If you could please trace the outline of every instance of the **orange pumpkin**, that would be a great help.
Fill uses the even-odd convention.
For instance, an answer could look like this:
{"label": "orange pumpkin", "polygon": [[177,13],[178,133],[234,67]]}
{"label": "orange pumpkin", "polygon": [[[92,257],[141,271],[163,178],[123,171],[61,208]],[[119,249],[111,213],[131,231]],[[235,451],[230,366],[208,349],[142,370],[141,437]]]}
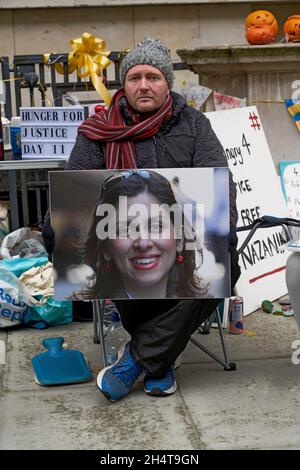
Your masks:
{"label": "orange pumpkin", "polygon": [[246,33],[246,38],[249,44],[254,45],[260,45],[267,44],[271,43],[274,39],[273,30],[271,26],[266,24],[261,24],[263,25],[257,25],[247,28]]}
{"label": "orange pumpkin", "polygon": [[293,15],[289,17],[288,18],[285,23],[283,29],[284,34],[288,41],[289,42],[296,41],[300,41],[300,15]]}
{"label": "orange pumpkin", "polygon": [[273,33],[274,38],[275,38],[278,32],[278,23],[275,17],[270,11],[264,10],[258,10],[251,13],[247,16],[245,24],[247,29],[250,27],[257,25],[261,25],[266,24],[272,27]]}

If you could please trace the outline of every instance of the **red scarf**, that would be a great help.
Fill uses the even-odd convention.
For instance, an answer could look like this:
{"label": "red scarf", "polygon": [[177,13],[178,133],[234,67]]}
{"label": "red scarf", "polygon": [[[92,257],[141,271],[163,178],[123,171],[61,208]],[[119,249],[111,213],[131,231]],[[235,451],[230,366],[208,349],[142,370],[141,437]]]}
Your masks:
{"label": "red scarf", "polygon": [[133,111],[129,106],[128,109],[133,120],[134,124],[129,126],[125,124],[124,118],[119,107],[120,100],[125,94],[124,89],[121,89],[113,96],[111,104],[108,110],[101,111],[84,121],[78,129],[78,133],[82,133],[91,140],[102,140],[107,143],[106,150],[106,169],[133,168],[137,168],[134,141],[145,139],[156,135],[163,122],[168,121],[172,113],[172,99],[169,94],[163,105],[156,112],[148,118],[140,122],[139,115]]}

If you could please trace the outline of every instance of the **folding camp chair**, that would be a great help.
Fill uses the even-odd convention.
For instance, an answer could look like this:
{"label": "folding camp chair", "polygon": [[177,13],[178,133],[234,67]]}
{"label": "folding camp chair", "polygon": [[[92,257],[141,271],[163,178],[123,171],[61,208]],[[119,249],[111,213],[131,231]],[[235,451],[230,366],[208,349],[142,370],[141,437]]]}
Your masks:
{"label": "folding camp chair", "polygon": [[[241,254],[253,236],[257,229],[262,228],[268,228],[278,226],[282,226],[287,243],[292,237],[290,227],[300,228],[300,220],[289,218],[280,218],[272,216],[264,216],[253,221],[250,225],[237,228],[237,232],[245,231],[249,231],[249,233],[242,244],[237,251],[239,256]],[[212,323],[216,322],[218,327],[222,348],[224,356],[224,360],[217,356],[205,346],[191,336],[190,341],[201,350],[213,359],[218,363],[223,366],[225,371],[231,371],[236,370],[236,364],[230,361],[225,340],[219,309],[218,307],[213,313],[198,329],[199,333],[204,334],[209,334]],[[105,300],[93,300],[93,303],[94,343],[100,344],[103,367],[107,367],[108,363],[105,348],[104,319],[105,317]]]}
{"label": "folding camp chair", "polygon": [[[236,364],[229,361],[228,354],[219,309],[217,308],[205,323],[203,331],[199,331],[199,333],[209,333],[210,327],[213,322],[217,322],[222,348],[224,355],[224,361],[193,337],[189,337],[191,342],[221,365],[228,371],[236,370]],[[105,335],[104,331],[105,311],[105,300],[92,300],[93,310],[94,338],[94,344],[100,344],[101,355],[103,367],[106,367],[108,364],[105,346]]]}

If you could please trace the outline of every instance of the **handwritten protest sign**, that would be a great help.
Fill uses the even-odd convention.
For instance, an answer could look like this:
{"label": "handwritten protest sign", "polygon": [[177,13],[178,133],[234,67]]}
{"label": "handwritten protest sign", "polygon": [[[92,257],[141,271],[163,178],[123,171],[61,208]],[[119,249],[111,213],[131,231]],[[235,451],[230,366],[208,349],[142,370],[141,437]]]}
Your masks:
{"label": "handwritten protest sign", "polygon": [[[247,226],[254,220],[264,215],[271,215],[279,217],[287,217],[287,210],[277,174],[256,107],[246,107],[237,109],[205,113],[206,114],[223,147],[237,190],[238,226]],[[259,308],[263,299],[274,300],[287,293],[285,281],[285,265],[288,254],[282,246],[284,242],[281,232],[281,227],[276,228],[258,229],[239,258],[242,274],[236,286],[236,293],[244,298],[245,315]],[[239,246],[249,233],[249,231],[239,233]]]}
{"label": "handwritten protest sign", "polygon": [[279,167],[280,171],[281,181],[283,192],[287,203],[288,211],[288,217],[300,219],[300,161],[288,161],[286,162],[279,162]]}
{"label": "handwritten protest sign", "polygon": [[[288,212],[288,217],[300,220],[300,161],[282,161],[284,162],[279,162],[279,166],[281,181],[282,188],[284,196],[286,201]],[[295,241],[300,239],[300,229],[295,227],[291,227],[292,236]]]}
{"label": "handwritten protest sign", "polygon": [[70,154],[76,140],[78,127],[84,119],[84,106],[73,106],[71,107],[24,107],[20,108],[21,128],[22,159],[51,158],[61,158],[66,159]]}

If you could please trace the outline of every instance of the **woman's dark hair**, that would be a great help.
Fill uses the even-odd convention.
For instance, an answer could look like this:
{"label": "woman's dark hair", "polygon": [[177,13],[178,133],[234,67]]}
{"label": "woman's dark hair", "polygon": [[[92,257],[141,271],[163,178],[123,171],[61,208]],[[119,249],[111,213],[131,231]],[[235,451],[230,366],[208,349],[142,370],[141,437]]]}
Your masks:
{"label": "woman's dark hair", "polygon": [[[107,178],[103,183],[99,199],[93,213],[93,220],[84,245],[83,254],[83,262],[90,266],[94,271],[93,275],[88,279],[91,286],[81,291],[80,296],[85,299],[108,298],[113,298],[119,296],[126,296],[119,271],[111,261],[111,269],[107,272],[105,269],[104,249],[108,239],[102,240],[97,237],[97,225],[106,216],[97,216],[96,212],[99,204],[110,204],[117,208],[120,196],[134,197],[141,193],[148,192],[154,196],[160,204],[166,204],[170,207],[177,204],[172,188],[168,180],[157,172],[146,170],[127,171],[119,172]],[[199,296],[199,279],[195,274],[196,267],[195,250],[185,250],[185,239],[183,239],[183,250],[180,254],[184,256],[184,261],[181,265],[175,261],[170,273],[167,286],[167,293],[166,297],[192,297]],[[174,213],[170,210],[171,220],[174,226]],[[186,222],[181,210],[182,224]],[[200,254],[200,261],[202,264],[202,250],[198,250]]]}

